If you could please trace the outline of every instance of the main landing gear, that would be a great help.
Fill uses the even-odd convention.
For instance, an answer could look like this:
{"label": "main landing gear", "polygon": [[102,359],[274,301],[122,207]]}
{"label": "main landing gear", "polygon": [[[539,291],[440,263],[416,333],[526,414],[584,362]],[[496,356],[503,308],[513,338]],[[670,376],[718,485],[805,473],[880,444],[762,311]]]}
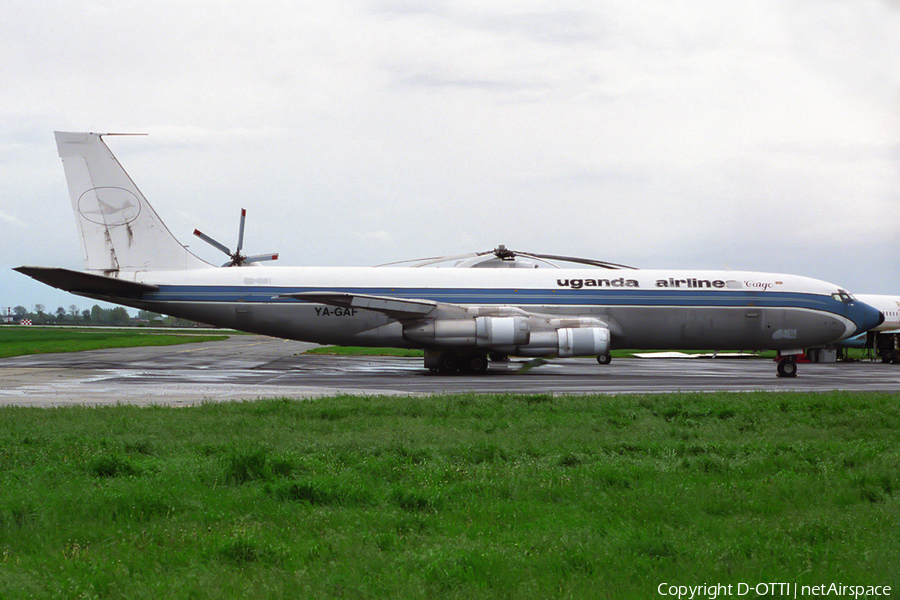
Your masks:
{"label": "main landing gear", "polygon": [[900,350],[894,350],[892,351],[888,350],[883,352],[880,356],[881,360],[884,364],[900,364]]}
{"label": "main landing gear", "polygon": [[468,354],[464,355],[448,351],[440,351],[426,350],[425,355],[425,365],[431,372],[446,375],[452,374],[460,371],[479,374],[487,371],[489,362],[487,353]]}
{"label": "main landing gear", "polygon": [[796,377],[797,371],[797,367],[796,356],[790,355],[780,357],[777,364],[777,377]]}
{"label": "main landing gear", "polygon": [[[459,372],[471,374],[484,374],[488,369],[489,362],[509,362],[509,357],[499,353],[461,353],[445,350],[437,350],[425,349],[424,367],[433,373],[444,375],[451,375]],[[601,365],[608,365],[611,361],[611,355],[608,353],[597,356],[597,362]],[[538,361],[547,362],[542,359],[534,359]],[[533,366],[533,362],[528,364]]]}

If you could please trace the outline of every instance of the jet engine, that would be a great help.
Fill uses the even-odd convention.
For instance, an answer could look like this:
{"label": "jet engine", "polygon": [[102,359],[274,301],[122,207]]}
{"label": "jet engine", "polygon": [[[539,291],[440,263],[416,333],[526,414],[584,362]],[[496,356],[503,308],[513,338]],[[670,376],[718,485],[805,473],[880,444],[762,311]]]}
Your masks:
{"label": "jet engine", "polygon": [[578,328],[561,328],[551,331],[533,332],[529,344],[510,351],[507,353],[522,356],[532,356],[536,357],[554,355],[561,357],[586,356],[595,356],[604,355],[609,352],[610,332],[606,327],[580,327]]}
{"label": "jet engine", "polygon": [[564,328],[557,330],[558,338],[558,356],[562,357],[581,356],[597,356],[609,353],[610,332],[607,328],[587,327],[585,328]]}
{"label": "jet engine", "polygon": [[[542,356],[555,355],[562,357],[606,355],[610,350],[610,329],[600,326],[558,327],[536,330],[526,317],[496,317],[489,316],[470,319],[447,319],[425,320],[403,326],[403,338],[429,346],[485,348],[511,355],[526,356]],[[590,320],[590,324],[598,324],[597,320]]]}
{"label": "jet engine", "polygon": [[530,336],[530,329],[527,319],[523,317],[478,317],[474,319],[442,319],[417,322],[403,326],[403,339],[430,345],[491,347],[504,346],[517,346],[527,344]]}

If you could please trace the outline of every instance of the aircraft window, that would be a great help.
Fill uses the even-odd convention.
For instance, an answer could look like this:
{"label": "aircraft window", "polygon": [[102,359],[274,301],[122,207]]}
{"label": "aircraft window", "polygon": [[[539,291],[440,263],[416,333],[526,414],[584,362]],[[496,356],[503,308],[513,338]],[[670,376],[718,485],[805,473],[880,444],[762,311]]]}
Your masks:
{"label": "aircraft window", "polygon": [[844,303],[852,303],[855,299],[851,294],[844,290],[838,290],[839,295],[839,299]]}
{"label": "aircraft window", "polygon": [[833,293],[832,295],[833,299],[838,300],[836,301],[841,301],[841,297],[839,293]]}

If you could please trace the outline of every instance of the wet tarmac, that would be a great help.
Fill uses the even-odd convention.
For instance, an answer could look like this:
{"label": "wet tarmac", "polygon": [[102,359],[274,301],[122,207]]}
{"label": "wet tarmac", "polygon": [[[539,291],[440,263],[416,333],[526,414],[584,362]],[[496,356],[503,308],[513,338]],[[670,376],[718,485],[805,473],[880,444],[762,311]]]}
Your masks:
{"label": "wet tarmac", "polygon": [[189,405],[207,401],[248,400],[270,397],[307,398],[340,394],[395,395],[474,392],[548,394],[701,392],[724,391],[819,391],[840,390],[900,392],[900,366],[876,362],[800,364],[797,378],[776,378],[774,361],[755,358],[698,358],[614,359],[611,364],[602,366],[592,359],[559,360],[522,372],[523,362],[492,363],[486,374],[434,375],[423,368],[421,358],[305,355],[304,351],[314,345],[241,334],[225,341],[164,347],[118,349],[0,359],[0,405],[41,406],[127,404]]}

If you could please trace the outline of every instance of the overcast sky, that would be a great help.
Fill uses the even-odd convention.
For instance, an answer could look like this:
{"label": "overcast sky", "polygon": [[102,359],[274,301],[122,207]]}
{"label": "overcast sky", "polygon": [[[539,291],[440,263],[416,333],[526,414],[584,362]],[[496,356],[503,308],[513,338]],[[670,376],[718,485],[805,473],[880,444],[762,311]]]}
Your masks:
{"label": "overcast sky", "polygon": [[82,268],[80,249],[53,131],[144,132],[148,137],[108,138],[106,142],[174,234],[200,256],[219,265],[225,257],[190,234],[196,226],[230,246],[236,242],[240,207],[248,208],[245,251],[280,252],[282,265],[370,265],[410,258],[486,250],[502,244],[517,250],[584,256],[647,268],[725,268],[794,273],[831,281],[859,293],[900,294],[900,6],[896,0],[608,1],[454,1],[426,0],[302,2],[16,2],[0,0],[0,313],[9,305],[90,308],[92,301],[53,290],[9,269],[23,264]]}

